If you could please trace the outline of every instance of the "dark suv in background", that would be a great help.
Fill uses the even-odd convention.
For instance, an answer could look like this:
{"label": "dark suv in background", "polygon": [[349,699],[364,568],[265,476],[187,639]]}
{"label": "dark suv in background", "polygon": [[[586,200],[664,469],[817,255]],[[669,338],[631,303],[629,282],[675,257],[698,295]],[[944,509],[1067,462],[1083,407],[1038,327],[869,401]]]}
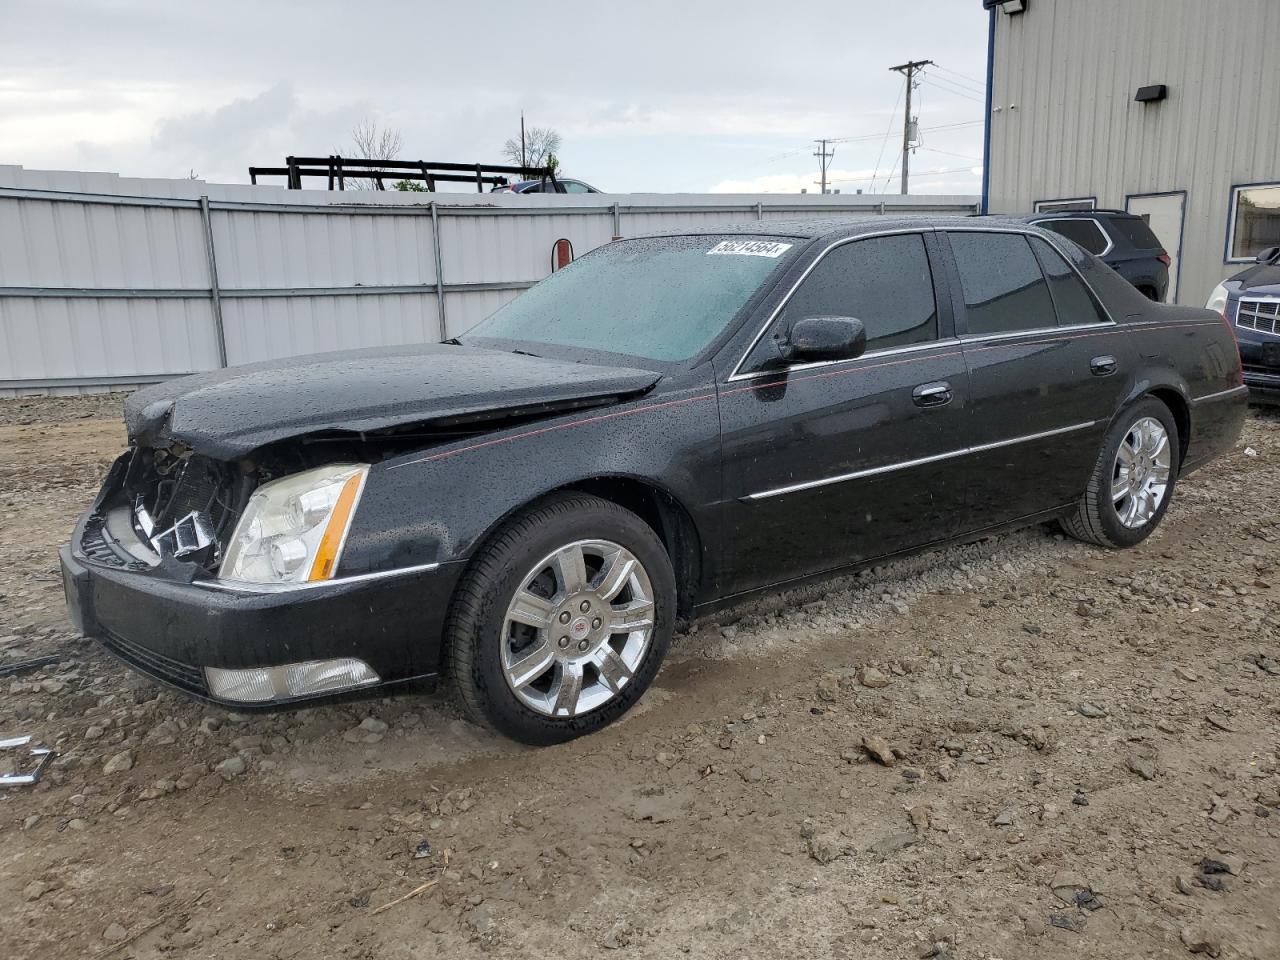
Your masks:
{"label": "dark suv in background", "polygon": [[1168,291],[1170,257],[1141,216],[1117,210],[1095,209],[1091,210],[1066,210],[1038,213],[1021,219],[1064,236],[1104,261],[1152,301],[1164,302]]}

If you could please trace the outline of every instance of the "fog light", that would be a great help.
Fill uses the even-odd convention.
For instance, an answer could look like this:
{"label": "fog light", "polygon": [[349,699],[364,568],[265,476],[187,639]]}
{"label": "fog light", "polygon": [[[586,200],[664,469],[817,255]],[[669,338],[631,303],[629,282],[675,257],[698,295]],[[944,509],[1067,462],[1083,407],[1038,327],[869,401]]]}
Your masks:
{"label": "fog light", "polygon": [[275,692],[270,668],[238,669],[232,670],[209,667],[205,669],[206,678],[211,694],[217,698],[241,702],[263,702],[273,699]]}
{"label": "fog light", "polygon": [[337,659],[293,664],[278,668],[282,673],[284,686],[291,697],[376,683],[379,678],[366,663],[357,659]]}
{"label": "fog light", "polygon": [[349,689],[377,683],[380,677],[365,663],[353,657],[329,660],[304,662],[271,667],[241,669],[205,668],[206,679],[212,696],[225,700],[247,703],[257,703]]}

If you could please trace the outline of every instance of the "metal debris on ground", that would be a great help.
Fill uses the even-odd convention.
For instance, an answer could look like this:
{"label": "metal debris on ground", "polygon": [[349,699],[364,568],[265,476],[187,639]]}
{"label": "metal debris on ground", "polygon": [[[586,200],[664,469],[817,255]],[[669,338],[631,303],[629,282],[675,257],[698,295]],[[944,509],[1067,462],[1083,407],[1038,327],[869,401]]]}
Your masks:
{"label": "metal debris on ground", "polygon": [[30,747],[33,737],[29,734],[9,737],[0,737],[0,751],[28,747],[28,757],[35,760],[34,768],[25,773],[13,773],[0,775],[0,786],[21,786],[32,785],[38,781],[45,768],[55,755],[51,748],[37,747]]}

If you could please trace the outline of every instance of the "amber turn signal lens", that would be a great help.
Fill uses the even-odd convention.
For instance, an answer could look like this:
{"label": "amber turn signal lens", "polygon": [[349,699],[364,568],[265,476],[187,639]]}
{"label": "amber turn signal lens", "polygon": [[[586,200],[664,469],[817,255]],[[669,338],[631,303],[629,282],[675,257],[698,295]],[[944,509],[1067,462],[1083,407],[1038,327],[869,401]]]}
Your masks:
{"label": "amber turn signal lens", "polygon": [[324,534],[316,553],[308,579],[310,581],[329,580],[332,576],[362,483],[364,474],[360,473],[352,476],[345,482],[330,517]]}

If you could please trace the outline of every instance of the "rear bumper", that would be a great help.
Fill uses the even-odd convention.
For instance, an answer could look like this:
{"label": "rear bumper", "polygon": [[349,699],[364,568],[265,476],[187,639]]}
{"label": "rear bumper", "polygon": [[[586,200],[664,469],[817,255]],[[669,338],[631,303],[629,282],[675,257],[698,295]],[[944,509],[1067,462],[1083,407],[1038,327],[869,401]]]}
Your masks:
{"label": "rear bumper", "polygon": [[[71,544],[62,546],[60,556],[68,616],[80,632],[93,638],[134,669],[193,696],[239,710],[282,708],[292,704],[385,690],[387,686],[434,678],[438,673],[448,603],[463,563],[454,562],[372,576],[341,579],[319,586],[272,592],[231,591],[217,581],[183,578],[175,567],[126,568],[89,558],[78,549],[87,515],[78,525]],[[378,675],[379,683],[349,691],[250,703],[222,699],[210,694],[203,668],[245,669],[340,658],[360,659]]]}
{"label": "rear bumper", "polygon": [[1244,373],[1244,381],[1249,390],[1249,398],[1252,403],[1275,405],[1280,405],[1280,370],[1273,372],[1246,369]]}
{"label": "rear bumper", "polygon": [[1229,452],[1239,440],[1247,414],[1249,392],[1243,384],[1193,399],[1191,403],[1191,443],[1186,453],[1180,473],[1186,475],[1210,461]]}

